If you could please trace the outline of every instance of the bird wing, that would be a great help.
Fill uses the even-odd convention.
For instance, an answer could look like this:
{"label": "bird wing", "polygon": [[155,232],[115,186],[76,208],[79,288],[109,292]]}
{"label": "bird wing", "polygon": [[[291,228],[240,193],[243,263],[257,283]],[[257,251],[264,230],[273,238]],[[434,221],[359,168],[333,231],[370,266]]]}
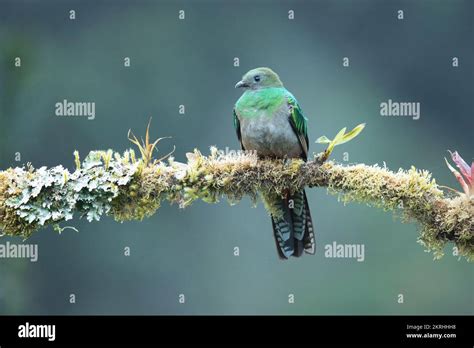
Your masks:
{"label": "bird wing", "polygon": [[303,151],[303,158],[306,162],[308,156],[309,144],[307,129],[307,118],[303,115],[302,110],[299,105],[296,99],[290,94],[287,98],[288,105],[290,109],[289,121],[293,129],[299,140],[299,142]]}
{"label": "bird wing", "polygon": [[237,115],[236,110],[234,107],[233,112],[233,121],[234,127],[236,131],[237,136],[241,146],[242,151],[243,150],[245,150],[242,141],[242,139],[240,126],[240,122]]}

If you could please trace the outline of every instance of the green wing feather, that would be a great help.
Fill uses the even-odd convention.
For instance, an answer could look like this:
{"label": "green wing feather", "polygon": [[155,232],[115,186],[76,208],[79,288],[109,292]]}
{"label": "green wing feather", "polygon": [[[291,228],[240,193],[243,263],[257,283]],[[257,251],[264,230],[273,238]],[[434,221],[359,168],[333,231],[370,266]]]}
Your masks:
{"label": "green wing feather", "polygon": [[237,136],[241,146],[242,151],[243,150],[245,150],[243,145],[242,143],[242,139],[240,126],[240,122],[237,116],[235,108],[233,110],[233,121],[234,127],[236,131]]}
{"label": "green wing feather", "polygon": [[302,110],[295,99],[291,94],[288,98],[288,104],[290,107],[290,111],[289,120],[292,127],[298,137],[301,146],[303,151],[303,156],[304,160],[307,160],[309,147],[309,142],[307,130],[307,118],[303,115]]}

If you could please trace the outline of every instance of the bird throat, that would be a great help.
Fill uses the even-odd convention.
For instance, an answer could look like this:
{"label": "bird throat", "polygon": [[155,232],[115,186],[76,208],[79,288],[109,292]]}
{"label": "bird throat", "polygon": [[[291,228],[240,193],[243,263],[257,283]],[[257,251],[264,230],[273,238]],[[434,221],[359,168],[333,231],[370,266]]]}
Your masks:
{"label": "bird throat", "polygon": [[267,88],[263,88],[255,90],[247,90],[239,99],[236,104],[236,105],[239,110],[240,117],[247,118],[260,117],[265,115],[269,116],[273,115],[285,100],[284,88],[280,87],[271,87]]}

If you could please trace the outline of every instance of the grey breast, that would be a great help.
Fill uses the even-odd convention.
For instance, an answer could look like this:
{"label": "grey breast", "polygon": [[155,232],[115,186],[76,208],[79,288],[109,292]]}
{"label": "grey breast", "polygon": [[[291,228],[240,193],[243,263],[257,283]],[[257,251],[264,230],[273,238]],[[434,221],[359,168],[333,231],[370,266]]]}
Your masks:
{"label": "grey breast", "polygon": [[289,121],[289,107],[284,103],[271,117],[263,110],[260,115],[250,118],[241,118],[240,121],[242,140],[245,150],[255,150],[259,156],[265,156],[282,158],[287,157],[291,158],[300,157],[302,153],[302,149],[298,139]]}

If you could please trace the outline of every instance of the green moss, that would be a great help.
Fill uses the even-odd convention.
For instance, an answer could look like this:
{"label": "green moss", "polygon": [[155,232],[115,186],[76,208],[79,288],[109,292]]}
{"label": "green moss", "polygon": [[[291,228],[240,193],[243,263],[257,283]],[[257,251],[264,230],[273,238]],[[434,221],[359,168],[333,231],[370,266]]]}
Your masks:
{"label": "green moss", "polygon": [[436,209],[430,216],[431,217],[430,224],[422,223],[419,241],[427,250],[434,252],[436,258],[443,256],[443,248],[447,242],[454,242],[458,250],[459,255],[464,257],[470,261],[474,261],[474,224],[473,220],[474,212],[474,199],[462,195],[452,199],[448,199],[438,202]]}
{"label": "green moss", "polygon": [[409,171],[400,170],[394,173],[377,166],[360,165],[345,167],[329,163],[324,165],[328,183],[328,189],[330,193],[338,194],[344,202],[354,201],[366,203],[383,209],[387,211],[400,211],[403,221],[417,220],[420,224],[420,231],[419,242],[428,250],[433,252],[436,259],[443,257],[443,249],[447,242],[454,242],[458,249],[460,255],[465,257],[469,260],[473,260],[474,250],[473,201],[463,196],[453,199],[445,198],[435,181],[427,171],[420,171],[413,167]]}
{"label": "green moss", "polygon": [[0,229],[4,235],[13,236],[18,236],[24,238],[28,238],[33,232],[39,228],[36,223],[31,223],[26,221],[19,216],[16,209],[7,205],[7,201],[16,195],[20,193],[19,189],[15,186],[14,181],[15,172],[13,169],[9,169],[3,172],[0,172]]}

